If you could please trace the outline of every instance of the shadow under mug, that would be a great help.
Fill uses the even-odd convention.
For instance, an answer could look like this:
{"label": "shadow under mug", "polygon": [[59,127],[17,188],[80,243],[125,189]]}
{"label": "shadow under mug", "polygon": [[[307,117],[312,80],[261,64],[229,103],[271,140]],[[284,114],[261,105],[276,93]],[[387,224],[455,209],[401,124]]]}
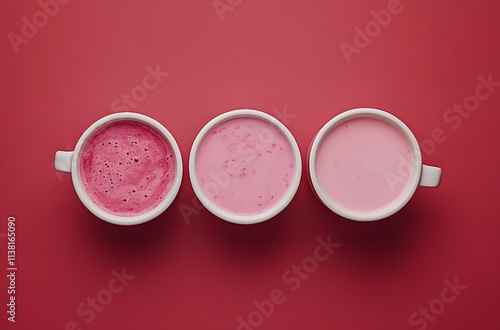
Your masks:
{"label": "shadow under mug", "polygon": [[[371,221],[386,218],[400,210],[412,197],[418,186],[435,187],[439,185],[441,177],[441,169],[433,166],[423,165],[420,147],[413,133],[403,122],[393,115],[381,110],[369,108],[358,108],[343,112],[332,119],[323,126],[313,139],[309,148],[307,162],[308,177],[311,188],[319,200],[333,212],[345,218],[360,221]],[[339,182],[357,192],[377,195],[375,187],[377,181],[373,180],[365,186],[370,188],[363,189],[354,187],[364,180],[353,174],[359,162],[347,165],[352,167],[343,170],[351,175],[333,177],[333,173],[340,170],[332,166],[323,170],[329,173],[329,183],[322,182],[318,175],[318,152],[321,145],[330,133],[341,128],[347,127],[350,120],[361,119],[374,119],[386,124],[401,137],[406,140],[410,161],[405,161],[410,169],[407,174],[406,182],[399,195],[385,205],[367,210],[361,210],[348,206],[337,198],[333,198],[331,193],[327,193],[325,187],[329,184],[334,185]],[[373,163],[375,157],[366,151],[367,155],[354,155],[354,157]],[[385,172],[387,180],[399,179],[397,171],[389,173]],[[338,157],[342,161],[343,154],[333,155],[327,157]],[[367,169],[356,172],[361,177]],[[364,140],[364,151],[370,141]],[[343,150],[349,150],[349,146],[342,146]],[[360,161],[358,167],[365,166]],[[373,173],[369,173],[373,179],[375,178]],[[358,194],[357,203],[361,199]],[[399,184],[395,181],[389,184]],[[365,130],[364,134],[370,134]]]}
{"label": "shadow under mug", "polygon": [[[172,134],[161,124],[155,120],[147,116],[141,114],[130,112],[122,112],[106,116],[93,123],[82,135],[79,139],[73,151],[57,151],[55,155],[55,169],[59,171],[71,173],[72,181],[75,190],[80,200],[94,215],[103,220],[113,224],[122,225],[134,225],[143,223],[153,219],[158,216],[168,208],[175,198],[179,190],[181,184],[183,168],[181,154],[178,146]],[[80,165],[82,158],[82,149],[94,133],[106,128],[109,124],[121,121],[136,122],[142,124],[149,128],[170,145],[175,161],[175,172],[170,188],[165,197],[161,200],[151,209],[144,213],[136,214],[128,216],[114,214],[105,210],[94,203],[85,189],[82,180],[82,175]]]}

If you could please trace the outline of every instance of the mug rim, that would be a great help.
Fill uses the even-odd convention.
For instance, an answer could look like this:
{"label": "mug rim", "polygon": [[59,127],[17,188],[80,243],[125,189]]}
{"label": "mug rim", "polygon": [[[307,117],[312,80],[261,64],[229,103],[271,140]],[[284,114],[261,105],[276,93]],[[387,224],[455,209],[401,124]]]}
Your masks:
{"label": "mug rim", "polygon": [[[133,112],[121,112],[104,116],[96,121],[86,129],[79,139],[74,149],[71,164],[71,175],[74,188],[79,198],[89,211],[102,220],[113,224],[129,226],[144,223],[155,218],[165,211],[172,203],[177,195],[181,185],[183,168],[180,150],[176,141],[172,134],[160,123],[151,117],[141,114]],[[170,190],[162,201],[155,207],[151,210],[145,213],[128,217],[112,214],[101,208],[92,201],[82,185],[79,165],[81,149],[87,141],[91,135],[101,128],[113,122],[121,121],[130,120],[140,122],[149,126],[159,132],[170,145],[174,154],[176,167],[175,172],[175,177]]]}
{"label": "mug rim", "polygon": [[[284,124],[274,117],[262,111],[251,109],[238,109],[225,112],[212,119],[206,124],[203,127],[197,135],[191,147],[189,159],[189,177],[195,194],[202,204],[213,214],[223,220],[238,224],[253,224],[262,222],[270,219],[280,213],[292,200],[295,195],[301,180],[302,170],[302,163],[300,151],[297,143],[292,134]],[[263,120],[274,126],[287,140],[292,150],[294,159],[294,172],[292,181],[285,194],[279,202],[269,209],[264,212],[252,215],[240,215],[224,210],[208,199],[199,182],[196,173],[196,159],[198,150],[206,135],[216,126],[228,120],[239,117],[251,117]]]}
{"label": "mug rim", "polygon": [[[318,132],[313,139],[309,151],[308,162],[309,178],[315,193],[322,203],[335,213],[345,218],[357,221],[373,221],[386,218],[397,212],[406,205],[414,194],[419,184],[422,168],[422,157],[420,148],[417,139],[407,125],[394,115],[386,111],[373,108],[355,108],[343,112],[328,121]],[[389,123],[403,134],[410,145],[413,158],[411,177],[406,187],[399,196],[392,201],[376,210],[362,212],[353,210],[342,206],[329,197],[322,189],[316,173],[316,158],[319,147],[326,135],[339,124],[357,118],[374,118]]]}

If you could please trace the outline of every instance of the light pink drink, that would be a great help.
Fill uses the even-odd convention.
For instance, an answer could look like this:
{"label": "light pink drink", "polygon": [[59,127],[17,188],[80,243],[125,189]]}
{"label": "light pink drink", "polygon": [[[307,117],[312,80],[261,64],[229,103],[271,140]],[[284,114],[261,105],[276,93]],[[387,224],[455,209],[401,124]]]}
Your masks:
{"label": "light pink drink", "polygon": [[355,212],[369,212],[378,210],[385,207],[400,196],[407,186],[411,175],[412,154],[410,145],[405,135],[393,126],[381,120],[370,118],[357,118],[340,123],[325,135],[319,146],[316,157],[316,174],[321,188],[327,196],[341,206]]}
{"label": "light pink drink", "polygon": [[195,173],[204,193],[210,201],[225,211],[240,215],[255,215],[266,211],[279,203],[291,185],[295,171],[293,150],[286,137],[272,124],[262,119],[251,117],[237,117],[225,121],[214,127],[201,142],[197,154],[195,164]]}
{"label": "light pink drink", "polygon": [[92,135],[82,147],[79,164],[79,169],[83,186],[90,199],[98,206],[107,212],[115,215],[129,217],[144,214],[153,209],[164,200],[171,188],[174,180],[176,163],[172,147],[160,133],[148,125],[134,121],[129,120],[113,122],[108,124]]}

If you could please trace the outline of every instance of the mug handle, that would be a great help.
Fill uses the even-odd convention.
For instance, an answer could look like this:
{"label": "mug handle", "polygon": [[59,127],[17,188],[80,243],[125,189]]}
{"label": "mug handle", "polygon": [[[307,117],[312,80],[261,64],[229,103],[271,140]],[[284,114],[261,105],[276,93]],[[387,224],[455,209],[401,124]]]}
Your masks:
{"label": "mug handle", "polygon": [[69,173],[71,172],[71,165],[72,161],[73,151],[57,151],[55,155],[55,159],[54,166],[56,170]]}
{"label": "mug handle", "polygon": [[421,175],[419,183],[419,186],[430,187],[435,187],[439,186],[441,179],[442,172],[441,168],[433,166],[425,165],[423,163],[422,168]]}

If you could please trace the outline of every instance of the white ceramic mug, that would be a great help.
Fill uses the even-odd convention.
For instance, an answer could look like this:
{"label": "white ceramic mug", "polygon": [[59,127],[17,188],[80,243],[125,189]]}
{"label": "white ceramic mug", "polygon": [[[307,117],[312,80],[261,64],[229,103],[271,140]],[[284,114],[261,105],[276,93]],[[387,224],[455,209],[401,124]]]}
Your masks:
{"label": "white ceramic mug", "polygon": [[[418,186],[435,187],[439,185],[441,177],[441,168],[423,165],[420,147],[414,135],[404,123],[392,114],[381,110],[369,108],[358,108],[340,113],[324,125],[314,137],[309,149],[307,162],[310,184],[318,199],[333,212],[348,219],[362,221],[369,221],[383,219],[397,212],[410,200]],[[381,155],[376,152],[372,153],[369,149],[376,141],[386,139],[387,146],[398,140],[398,135],[406,141],[397,141],[407,145],[409,157],[398,156],[383,146],[377,146],[373,149],[381,150],[387,157]],[[398,196],[380,207],[363,208],[363,200],[369,201],[375,205],[377,199],[382,199],[382,193],[387,192],[388,197],[396,188],[402,189]],[[399,164],[391,164],[392,171],[385,170],[382,175],[377,175],[382,168],[380,164],[387,158],[394,159],[401,159]],[[380,132],[394,139],[371,136],[371,132]],[[343,139],[359,138],[359,144],[349,145],[349,141]],[[356,150],[363,150],[363,155],[356,155]],[[345,192],[346,199],[343,200],[340,189]],[[351,121],[356,119],[366,119],[364,121]],[[319,150],[324,142],[324,149]],[[347,159],[352,162],[346,165]]]}
{"label": "white ceramic mug", "polygon": [[[211,213],[224,220],[239,224],[253,224],[267,220],[278,214],[290,203],[296,192],[300,182],[302,168],[299,148],[294,138],[288,129],[279,121],[270,115],[260,111],[248,109],[243,109],[226,112],[209,121],[201,130],[194,141],[191,149],[189,163],[189,173],[192,186],[196,195],[200,201]],[[225,209],[209,198],[210,194],[216,194],[220,191],[227,191],[238,182],[237,173],[245,174],[246,169],[257,167],[263,162],[265,158],[258,158],[260,152],[264,153],[267,160],[266,166],[274,166],[274,171],[283,158],[270,158],[281,154],[277,153],[272,156],[273,137],[276,143],[289,143],[284,147],[289,151],[287,157],[293,170],[288,187],[282,190],[284,193],[279,201],[275,200],[271,203],[272,207],[256,214],[242,214],[232,210]],[[206,163],[216,164],[218,168],[206,176],[207,181],[198,178],[197,171],[197,158],[204,159],[199,154],[205,139],[216,132],[216,128],[228,121],[237,118],[257,119],[263,122],[263,127],[251,133],[253,137],[251,143],[235,139],[234,143],[233,158],[230,168],[225,169],[221,167],[227,155],[212,157]],[[274,189],[279,189],[273,183],[265,182],[256,185],[254,189],[258,190],[268,184]],[[213,155],[221,149],[224,142],[215,143],[215,148],[208,154]],[[249,175],[249,180],[253,180],[260,174],[252,171]],[[236,199],[248,191],[235,191]],[[261,167],[256,170],[264,174],[268,169]],[[255,197],[251,194],[245,202]],[[246,181],[246,189],[251,181]],[[267,129],[265,125],[270,125]]]}
{"label": "white ceramic mug", "polygon": [[[182,178],[182,160],[179,148],[172,134],[161,124],[155,120],[147,116],[141,114],[129,112],[122,112],[106,116],[93,123],[82,135],[79,139],[75,147],[74,151],[57,151],[55,157],[55,169],[64,172],[70,172],[75,191],[83,204],[97,217],[107,222],[119,225],[134,225],[146,222],[158,216],[169,207],[175,198],[179,190]],[[152,209],[145,213],[131,216],[124,216],[113,214],[104,210],[93,202],[87,193],[82,183],[80,169],[81,151],[88,139],[96,132],[109,124],[118,121],[135,121],[144,124],[159,133],[160,137],[166,140],[171,148],[175,158],[175,176],[173,180],[169,191],[163,200]]]}

